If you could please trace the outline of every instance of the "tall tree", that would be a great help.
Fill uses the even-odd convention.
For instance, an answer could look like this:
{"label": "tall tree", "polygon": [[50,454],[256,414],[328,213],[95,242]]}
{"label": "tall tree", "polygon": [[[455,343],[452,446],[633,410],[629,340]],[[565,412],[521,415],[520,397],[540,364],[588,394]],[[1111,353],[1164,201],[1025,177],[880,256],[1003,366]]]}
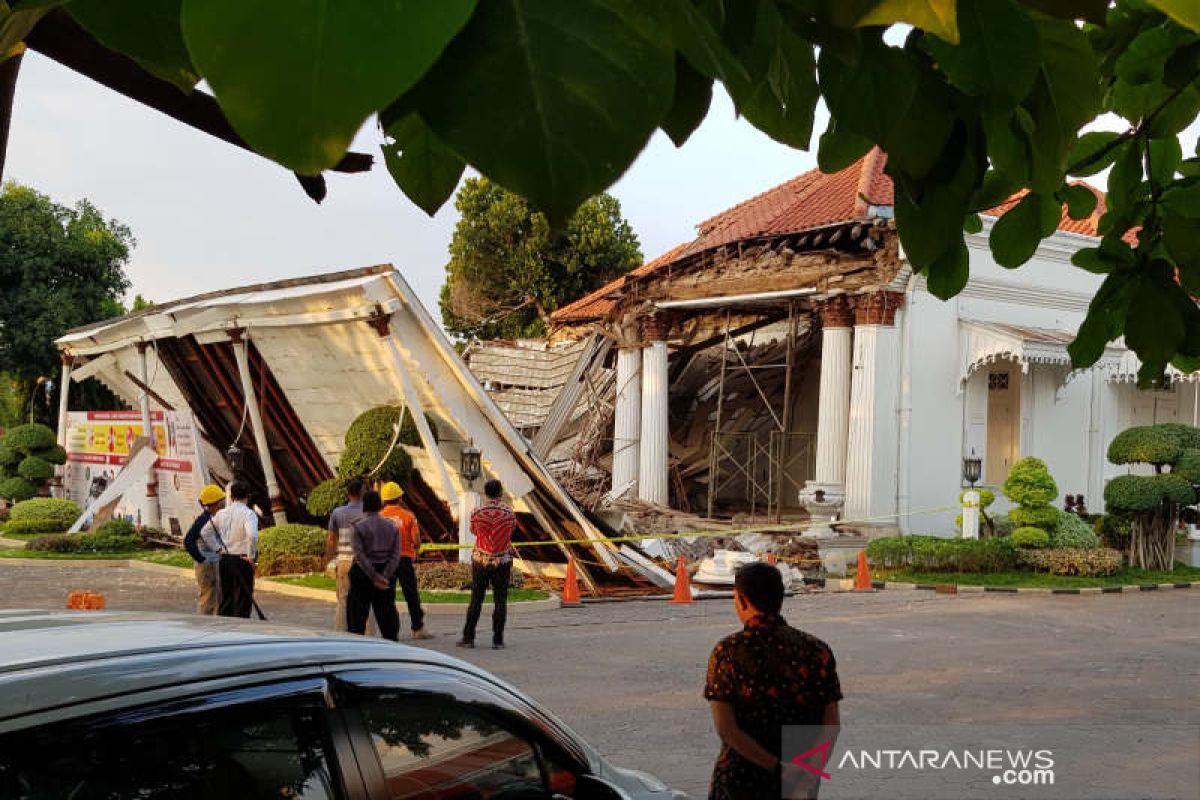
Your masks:
{"label": "tall tree", "polygon": [[533,211],[525,199],[484,178],[468,178],[455,199],[461,215],[452,239],[446,282],[441,289],[440,304],[444,324],[449,332],[468,338],[513,338],[543,334],[551,312],[638,266],[643,261],[637,236],[622,215],[619,202],[607,193],[586,200],[562,228],[554,232],[543,213]]}
{"label": "tall tree", "polygon": [[[106,218],[96,207],[84,199],[69,209],[28,187],[9,182],[0,191],[0,373],[8,377],[11,398],[6,405],[19,407],[19,416],[25,418],[32,407],[36,419],[51,421],[60,362],[53,342],[70,328],[124,313],[120,299],[129,284],[124,271],[134,240],[127,226]],[[39,377],[50,379],[55,390],[34,392]],[[77,392],[95,393],[95,387],[80,386]]]}

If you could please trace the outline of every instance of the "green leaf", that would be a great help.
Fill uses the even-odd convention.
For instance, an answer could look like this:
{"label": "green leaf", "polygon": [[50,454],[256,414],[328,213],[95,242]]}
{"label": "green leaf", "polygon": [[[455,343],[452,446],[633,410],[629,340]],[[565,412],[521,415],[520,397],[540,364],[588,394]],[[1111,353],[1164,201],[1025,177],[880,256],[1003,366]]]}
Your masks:
{"label": "green leaf", "polygon": [[668,0],[661,8],[660,24],[670,27],[674,45],[695,70],[708,77],[727,81],[733,78],[748,80],[743,67],[726,47],[704,11],[690,0]]}
{"label": "green leaf", "polygon": [[956,17],[956,0],[840,0],[832,9],[836,21],[848,27],[886,26],[901,22],[922,29],[951,43],[959,43],[959,32]]}
{"label": "green leaf", "polygon": [[964,242],[960,241],[943,255],[930,264],[927,270],[927,284],[930,292],[939,299],[947,300],[957,295],[965,286],[969,278],[969,252]]}
{"label": "green leaf", "polygon": [[1189,264],[1200,265],[1200,217],[1190,217],[1172,212],[1168,209],[1162,218],[1163,245],[1173,260],[1181,266]]}
{"label": "green leaf", "polygon": [[1087,316],[1078,330],[1076,338],[1067,348],[1076,369],[1090,367],[1102,356],[1107,343],[1122,335],[1129,306],[1132,287],[1129,270],[1117,270],[1107,276],[1090,303]]}
{"label": "green leaf", "polygon": [[183,39],[180,21],[182,0],[71,0],[66,10],[105,47],[131,57],[148,71],[175,84],[184,91],[190,91],[199,80]]}
{"label": "green leaf", "polygon": [[970,209],[974,212],[987,211],[999,205],[1009,198],[1019,189],[1019,185],[1005,174],[993,169],[988,171],[985,175],[981,185],[975,192],[970,201]]}
{"label": "green leaf", "polygon": [[757,0],[753,9],[754,14],[752,34],[747,43],[734,50],[744,69],[740,75],[729,76],[725,84],[739,112],[752,124],[777,141],[806,151],[810,145],[816,103],[820,94],[816,78],[816,63],[811,44],[797,35],[784,21],[772,0]]}
{"label": "green leaf", "polygon": [[0,2],[0,61],[23,51],[23,41],[37,23],[52,8],[40,6],[30,8],[20,7],[6,8],[4,3]]}
{"label": "green leaf", "polygon": [[825,173],[833,174],[851,165],[869,151],[873,145],[870,139],[859,135],[841,130],[836,120],[831,120],[830,125],[820,137],[817,158],[818,167]]}
{"label": "green leaf", "polygon": [[627,169],[671,107],[675,88],[673,47],[635,0],[491,0],[481,4],[468,25],[447,49],[445,55],[415,91],[420,115],[441,140],[493,180],[527,198],[558,227],[584,199],[605,189]]}
{"label": "green leaf", "polygon": [[231,124],[255,150],[299,173],[310,176],[336,164],[367,117],[409,89],[436,61],[444,48],[471,16],[475,0],[397,0],[330,3],[326,0],[182,0],[183,38],[196,66],[209,83]]}
{"label": "green leaf", "polygon": [[1147,0],[1151,5],[1156,7],[1165,13],[1181,25],[1195,31],[1200,32],[1200,5],[1194,0]]}
{"label": "green leaf", "polygon": [[1109,212],[1121,216],[1139,197],[1143,174],[1141,139],[1133,139],[1119,146],[1117,156],[1109,176],[1106,200]]}
{"label": "green leaf", "polygon": [[1066,19],[1083,19],[1101,26],[1105,23],[1108,8],[1109,0],[1020,0],[1021,5],[1028,7],[1049,15]]}
{"label": "green leaf", "polygon": [[1090,272],[1101,274],[1107,274],[1117,269],[1130,268],[1135,264],[1136,257],[1129,245],[1118,237],[1110,236],[1104,238],[1098,247],[1081,249],[1072,256],[1072,263]]}
{"label": "green leaf", "polygon": [[1130,301],[1125,326],[1125,337],[1127,345],[1136,352],[1144,364],[1139,374],[1139,384],[1146,376],[1152,381],[1161,375],[1167,364],[1176,353],[1185,336],[1184,321],[1171,295],[1172,289],[1154,280],[1144,280],[1136,288]]}
{"label": "green leaf", "polygon": [[1176,135],[1192,124],[1200,110],[1200,90],[1193,83],[1167,103],[1153,118],[1149,127],[1150,134],[1156,138],[1164,138]]}
{"label": "green leaf", "polygon": [[1110,340],[1107,322],[1102,312],[1091,310],[1077,331],[1075,339],[1069,344],[1067,349],[1072,361],[1072,365],[1077,369],[1084,369],[1090,367],[1097,362],[1104,353],[1105,348]]}
{"label": "green leaf", "polygon": [[1115,62],[1114,73],[1116,77],[1134,86],[1157,82],[1163,79],[1166,60],[1175,50],[1178,44],[1178,37],[1173,33],[1179,29],[1166,26],[1155,26],[1139,33]]}
{"label": "green leaf", "polygon": [[1112,164],[1118,154],[1117,147],[1112,143],[1128,135],[1105,131],[1094,131],[1083,134],[1075,141],[1071,149],[1068,160],[1071,167],[1070,174],[1077,176],[1089,176],[1102,171]]}
{"label": "green leaf", "polygon": [[1163,187],[1171,183],[1182,161],[1182,149],[1177,138],[1173,136],[1165,139],[1150,139],[1148,146],[1148,163],[1151,169],[1150,177],[1156,187]]}
{"label": "green leaf", "polygon": [[1071,258],[1072,264],[1094,274],[1106,274],[1112,271],[1113,265],[1101,256],[1098,248],[1084,248],[1075,252]]}
{"label": "green leaf", "polygon": [[895,181],[895,212],[898,233],[907,257],[917,270],[922,270],[932,264],[963,241],[963,219],[968,211],[967,204],[974,189],[976,170],[974,161],[966,153],[960,153],[956,160],[947,152],[938,166],[938,171],[950,175],[949,180],[942,180],[924,185],[908,180],[897,180],[890,159],[887,168]]}
{"label": "green leaf", "polygon": [[682,146],[703,121],[708,112],[712,96],[713,80],[696,71],[683,57],[676,56],[676,80],[674,100],[671,108],[661,126],[677,147]]}
{"label": "green leaf", "polygon": [[1176,215],[1191,219],[1200,219],[1200,185],[1177,185],[1169,188],[1161,194],[1160,201],[1164,209]]}
{"label": "green leaf", "polygon": [[998,219],[991,231],[989,241],[993,255],[997,263],[1006,268],[1020,267],[1034,255],[1041,240],[1055,231],[1061,218],[1061,210],[1056,200],[1051,196],[1029,193],[1011,209]]}
{"label": "green leaf", "polygon": [[1067,207],[1068,216],[1073,219],[1080,220],[1088,218],[1095,210],[1098,204],[1097,196],[1090,187],[1084,184],[1072,184],[1067,186],[1060,192],[1061,200]]}
{"label": "green leaf", "polygon": [[963,227],[963,231],[968,234],[977,234],[981,232],[983,228],[983,223],[979,213],[969,213],[964,218]]}
{"label": "green leaf", "polygon": [[960,0],[958,7],[958,22],[961,38],[957,47],[935,37],[927,37],[923,43],[937,60],[950,82],[969,95],[990,95],[1004,98],[1016,105],[1028,93],[1037,74],[1040,59],[1038,33],[1033,21],[1010,0]]}
{"label": "green leaf", "polygon": [[1032,159],[1030,188],[1035,192],[1051,193],[1061,185],[1070,152],[1081,126],[1095,118],[1101,107],[1101,90],[1098,60],[1085,35],[1071,22],[1038,18],[1037,24],[1041,41],[1042,66],[1027,107],[1036,122],[1036,131],[1030,138]]}
{"label": "green leaf", "polygon": [[464,162],[451,150],[440,142],[416,114],[412,114],[388,127],[384,133],[393,141],[382,144],[386,166],[396,183],[413,202],[432,217],[453,192],[465,168]]}

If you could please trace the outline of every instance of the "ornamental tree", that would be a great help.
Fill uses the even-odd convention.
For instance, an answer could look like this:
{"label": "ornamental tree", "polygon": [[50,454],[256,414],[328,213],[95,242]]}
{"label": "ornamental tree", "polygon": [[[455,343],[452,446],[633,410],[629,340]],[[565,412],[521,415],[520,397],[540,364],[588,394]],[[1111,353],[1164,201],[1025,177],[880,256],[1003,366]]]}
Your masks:
{"label": "ornamental tree", "polygon": [[1060,511],[1050,504],[1058,494],[1057,486],[1044,461],[1035,457],[1026,457],[1015,462],[1001,488],[1006,497],[1019,506],[1008,513],[1014,526],[1039,528],[1052,535],[1059,522]]}
{"label": "ornamental tree", "polygon": [[1148,464],[1154,467],[1154,475],[1121,475],[1109,481],[1104,490],[1106,509],[1130,517],[1131,529],[1128,557],[1132,566],[1148,569],[1171,570],[1174,564],[1174,542],[1181,509],[1198,501],[1195,486],[1200,484],[1200,428],[1173,423],[1129,428],[1116,436],[1108,448],[1108,461],[1117,465]]}
{"label": "ornamental tree", "polygon": [[0,497],[15,502],[25,500],[45,492],[49,479],[55,476],[54,466],[66,463],[66,451],[57,444],[54,432],[44,425],[32,423],[13,427],[0,441]]}

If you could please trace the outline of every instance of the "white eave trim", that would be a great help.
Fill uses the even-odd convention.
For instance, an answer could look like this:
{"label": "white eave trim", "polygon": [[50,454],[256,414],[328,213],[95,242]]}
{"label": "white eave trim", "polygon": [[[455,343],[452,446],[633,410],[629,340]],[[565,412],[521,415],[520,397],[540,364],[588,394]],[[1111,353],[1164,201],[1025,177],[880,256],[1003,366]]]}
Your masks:
{"label": "white eave trim", "polygon": [[683,300],[659,301],[655,303],[655,307],[661,309],[682,309],[720,307],[732,305],[760,303],[805,296],[815,294],[817,290],[811,286],[798,289],[700,298]]}

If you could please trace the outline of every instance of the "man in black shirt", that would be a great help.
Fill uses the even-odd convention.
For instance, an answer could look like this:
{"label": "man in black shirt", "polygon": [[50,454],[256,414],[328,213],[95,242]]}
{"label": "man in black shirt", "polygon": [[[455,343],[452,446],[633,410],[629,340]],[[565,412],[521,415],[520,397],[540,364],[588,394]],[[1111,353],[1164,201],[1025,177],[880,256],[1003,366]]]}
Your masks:
{"label": "man in black shirt", "polygon": [[782,726],[824,726],[822,741],[834,741],[839,723],[838,704],[842,697],[833,654],[824,642],[787,624],[780,614],[785,591],[780,573],[773,565],[757,562],[740,567],[735,576],[734,604],[744,629],[719,641],[710,656],[704,695],[710,703],[715,729],[723,744],[711,778],[710,800],[780,798],[816,798],[818,788],[816,775],[782,761]]}

